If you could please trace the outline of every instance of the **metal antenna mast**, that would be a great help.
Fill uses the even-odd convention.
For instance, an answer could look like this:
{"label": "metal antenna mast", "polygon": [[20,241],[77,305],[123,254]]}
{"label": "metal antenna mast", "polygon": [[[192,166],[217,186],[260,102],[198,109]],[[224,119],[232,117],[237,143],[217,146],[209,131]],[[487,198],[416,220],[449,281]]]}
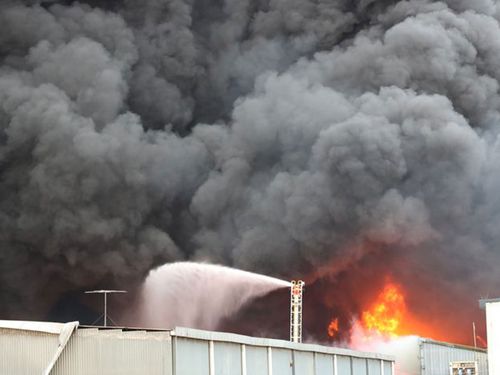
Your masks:
{"label": "metal antenna mast", "polygon": [[302,342],[302,304],[303,288],[305,284],[304,281],[300,280],[298,281],[292,281],[291,284],[290,316],[290,341],[298,343]]}
{"label": "metal antenna mast", "polygon": [[93,290],[91,291],[85,291],[85,294],[103,294],[104,300],[104,312],[103,317],[104,323],[104,327],[107,327],[107,317],[108,319],[107,310],[107,296],[108,294],[119,293],[127,293],[127,291],[123,290]]}

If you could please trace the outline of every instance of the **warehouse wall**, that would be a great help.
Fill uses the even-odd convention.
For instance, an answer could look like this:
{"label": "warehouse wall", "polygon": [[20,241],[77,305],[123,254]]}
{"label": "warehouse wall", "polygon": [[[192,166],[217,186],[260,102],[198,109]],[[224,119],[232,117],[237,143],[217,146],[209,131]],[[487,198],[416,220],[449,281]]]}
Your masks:
{"label": "warehouse wall", "polygon": [[270,340],[203,331],[179,329],[173,332],[172,344],[174,359],[174,375],[392,375],[392,362],[385,357],[347,350],[323,347],[318,345],[296,344],[275,340]]}
{"label": "warehouse wall", "polygon": [[102,374],[139,375],[147,374],[152,375],[172,375],[172,368],[171,339],[168,332],[156,332],[91,329],[79,329],[74,333],[50,375],[79,375]]}
{"label": "warehouse wall", "polygon": [[500,374],[500,302],[491,302],[486,304],[487,329],[487,333],[489,356],[489,368],[490,374]]}
{"label": "warehouse wall", "polygon": [[42,374],[56,351],[58,346],[58,335],[45,332],[37,332],[25,330],[5,329],[0,327],[0,374],[17,375],[25,375]]}
{"label": "warehouse wall", "polygon": [[459,362],[476,361],[478,364],[478,369],[479,375],[488,375],[487,362],[487,352],[483,349],[463,346],[417,337],[419,336],[407,336],[398,338],[379,346],[378,349],[383,353],[389,353],[395,356],[396,360],[396,373],[408,375],[448,375],[450,362]]}
{"label": "warehouse wall", "polygon": [[286,341],[257,338],[224,333],[178,328],[172,331],[146,331],[125,329],[76,327],[77,321],[72,324],[32,323],[17,322],[14,329],[8,327],[9,321],[0,322],[0,374],[17,375],[49,374],[54,375],[226,375],[392,375],[392,357],[379,354],[360,352],[316,345],[291,343]]}
{"label": "warehouse wall", "polygon": [[478,362],[478,373],[481,375],[488,375],[487,353],[484,351],[469,349],[455,345],[449,345],[429,340],[421,340],[421,355],[423,366],[422,375],[449,374],[449,366],[450,362],[461,361],[459,362],[474,361]]}

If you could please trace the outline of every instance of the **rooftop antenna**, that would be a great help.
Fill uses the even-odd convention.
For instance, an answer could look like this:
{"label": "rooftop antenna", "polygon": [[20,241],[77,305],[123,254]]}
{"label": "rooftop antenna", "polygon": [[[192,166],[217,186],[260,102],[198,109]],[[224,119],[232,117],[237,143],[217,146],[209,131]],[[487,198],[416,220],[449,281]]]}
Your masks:
{"label": "rooftop antenna", "polygon": [[302,280],[297,281],[293,280],[291,283],[290,316],[290,341],[293,342],[298,343],[302,342],[302,304],[303,288],[305,284]]}
{"label": "rooftop antenna", "polygon": [[92,290],[90,291],[85,291],[85,294],[102,294],[104,299],[104,312],[103,317],[104,323],[104,327],[107,327],[107,317],[108,319],[107,310],[107,296],[108,294],[121,293],[127,293],[127,291],[123,290]]}

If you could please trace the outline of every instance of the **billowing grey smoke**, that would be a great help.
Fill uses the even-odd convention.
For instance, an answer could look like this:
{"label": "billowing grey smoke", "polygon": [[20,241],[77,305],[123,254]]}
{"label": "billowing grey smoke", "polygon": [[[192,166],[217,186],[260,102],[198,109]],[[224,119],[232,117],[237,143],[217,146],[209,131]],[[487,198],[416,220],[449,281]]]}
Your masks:
{"label": "billowing grey smoke", "polygon": [[310,274],[319,268],[339,272],[354,265],[374,248],[392,254],[389,263],[382,254],[377,266],[409,284],[418,269],[424,277],[440,280],[444,291],[490,291],[500,280],[489,273],[500,260],[497,244],[500,239],[500,148],[498,140],[500,117],[500,16],[496,0],[458,1],[244,0],[46,1],[11,1],[0,4],[0,315],[5,317],[40,317],[60,293],[109,281],[138,281],[155,265],[175,260],[202,259],[275,275]]}

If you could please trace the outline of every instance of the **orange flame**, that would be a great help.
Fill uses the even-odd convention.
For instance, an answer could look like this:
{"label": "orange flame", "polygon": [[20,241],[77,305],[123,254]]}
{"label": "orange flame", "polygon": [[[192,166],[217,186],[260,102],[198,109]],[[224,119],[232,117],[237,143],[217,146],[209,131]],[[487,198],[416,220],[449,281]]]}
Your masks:
{"label": "orange flame", "polygon": [[[405,293],[401,285],[389,280],[386,283],[383,289],[377,296],[373,303],[366,308],[361,314],[360,319],[353,322],[353,331],[351,331],[351,340],[365,344],[382,340],[383,341],[401,336],[410,335],[416,335],[445,341],[449,340],[449,332],[445,332],[433,322],[425,321],[420,320],[407,306]],[[335,339],[339,336],[340,330],[338,318],[332,318],[327,328],[328,337]]]}
{"label": "orange flame", "polygon": [[398,285],[389,282],[378,296],[375,302],[368,310],[363,312],[361,321],[366,330],[371,333],[381,336],[388,337],[395,337],[399,335],[399,330],[406,311],[406,304],[404,295],[401,289]]}
{"label": "orange flame", "polygon": [[329,337],[334,338],[337,334],[339,331],[339,323],[338,318],[333,318],[335,319],[332,319],[328,326],[328,333]]}

